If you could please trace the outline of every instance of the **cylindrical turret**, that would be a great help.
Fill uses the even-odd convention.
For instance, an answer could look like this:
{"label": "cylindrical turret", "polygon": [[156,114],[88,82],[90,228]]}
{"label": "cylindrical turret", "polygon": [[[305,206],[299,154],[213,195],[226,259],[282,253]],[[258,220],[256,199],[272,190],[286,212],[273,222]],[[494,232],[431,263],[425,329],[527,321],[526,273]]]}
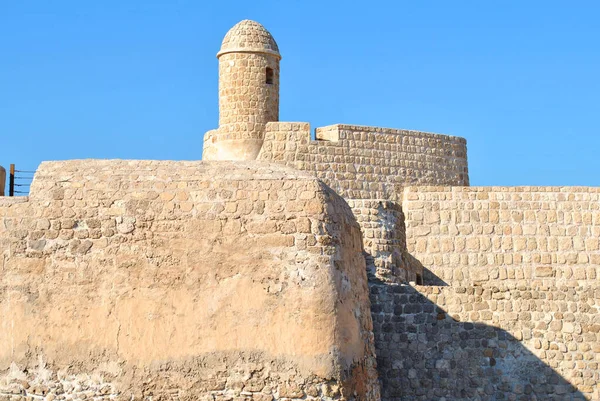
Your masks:
{"label": "cylindrical turret", "polygon": [[276,42],[270,33],[259,23],[249,20],[243,20],[230,29],[223,40],[221,48],[217,55],[219,62],[219,129],[212,132],[211,139],[213,150],[209,158],[220,160],[255,160],[263,143],[266,122],[279,121],[279,62],[281,58]]}

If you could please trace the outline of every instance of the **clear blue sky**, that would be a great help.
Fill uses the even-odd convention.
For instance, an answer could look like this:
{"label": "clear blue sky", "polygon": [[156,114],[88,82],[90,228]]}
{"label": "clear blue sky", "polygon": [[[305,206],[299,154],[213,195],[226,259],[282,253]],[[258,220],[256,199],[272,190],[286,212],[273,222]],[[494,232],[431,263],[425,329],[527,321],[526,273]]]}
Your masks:
{"label": "clear blue sky", "polygon": [[19,169],[35,169],[40,161],[80,158],[201,159],[203,132],[217,127],[218,119],[216,55],[225,32],[242,18],[258,20],[275,36],[282,54],[280,120],[310,122],[314,127],[338,123],[404,128],[457,135],[467,138],[471,185],[600,185],[600,1],[359,1],[199,1],[149,0],[57,1],[0,1],[0,165],[16,163]]}

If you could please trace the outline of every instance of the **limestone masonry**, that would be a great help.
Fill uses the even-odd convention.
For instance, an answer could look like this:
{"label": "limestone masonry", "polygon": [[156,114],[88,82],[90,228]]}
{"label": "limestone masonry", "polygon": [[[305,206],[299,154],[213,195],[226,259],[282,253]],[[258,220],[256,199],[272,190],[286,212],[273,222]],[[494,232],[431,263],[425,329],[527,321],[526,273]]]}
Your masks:
{"label": "limestone masonry", "polygon": [[0,197],[0,400],[204,400],[211,401],[332,400],[600,400],[600,285],[600,187],[469,187],[466,142],[463,138],[413,131],[339,124],[315,129],[313,140],[309,123],[279,122],[280,51],[272,35],[260,24],[245,19],[227,32],[219,52],[219,127],[204,135],[203,162],[84,160],[42,163],[35,174],[29,197]]}

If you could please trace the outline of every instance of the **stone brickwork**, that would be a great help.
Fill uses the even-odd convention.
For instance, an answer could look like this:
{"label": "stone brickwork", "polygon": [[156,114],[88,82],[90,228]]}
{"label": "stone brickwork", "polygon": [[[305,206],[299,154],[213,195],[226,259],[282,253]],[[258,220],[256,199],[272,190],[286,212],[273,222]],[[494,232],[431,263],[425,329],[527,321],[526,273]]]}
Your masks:
{"label": "stone brickwork", "polygon": [[576,285],[587,280],[595,281],[600,273],[600,189],[581,187],[473,187],[465,188],[415,187],[406,189],[402,205],[406,218],[407,240],[408,251],[443,282],[452,285],[471,285],[494,280],[528,280],[539,279],[547,283],[570,282]]}
{"label": "stone brickwork", "polygon": [[375,283],[371,285],[372,308],[377,351],[379,376],[382,383],[382,399],[387,400],[587,400],[598,400],[598,356],[600,352],[598,310],[600,291],[597,286],[587,285],[572,287],[565,285],[544,285],[539,282],[522,281],[517,283],[494,282],[483,286],[456,287],[389,285]]}
{"label": "stone brickwork", "polygon": [[466,151],[466,142],[463,138],[415,131],[345,125],[336,125],[316,129],[316,141],[310,141],[310,127],[308,123],[294,123],[281,122],[268,124],[264,144],[259,155],[260,160],[279,162],[301,170],[312,172],[343,197],[349,199],[383,199],[399,201],[404,187],[410,185],[450,185],[463,186],[469,184]]}
{"label": "stone brickwork", "polygon": [[204,159],[253,161],[236,162],[78,161],[42,164],[35,176],[30,198],[0,198],[0,400],[202,400],[206,401],[399,400],[600,400],[600,188],[568,187],[470,187],[464,138],[413,131],[337,124],[316,129],[313,141],[308,123],[278,122],[280,53],[274,38],[262,25],[246,19],[227,32],[219,54],[219,127],[204,136]]}
{"label": "stone brickwork", "polygon": [[[261,24],[244,19],[228,31],[217,56],[219,60],[219,128],[205,133],[203,145],[203,159],[208,160],[261,160],[283,164],[314,174],[345,199],[362,200],[383,200],[387,210],[398,209],[396,220],[400,221],[401,211],[388,201],[398,201],[405,185],[469,185],[466,152],[466,141],[462,138],[415,131],[345,125],[335,125],[317,128],[315,132],[316,140],[312,141],[309,123],[279,122],[279,106],[280,52],[273,37]],[[386,281],[397,282],[416,280],[422,270],[419,264],[408,263],[409,258],[402,258],[405,246],[395,238],[396,234],[388,231],[387,217],[379,220],[384,226],[375,227],[375,221],[369,221],[363,229],[377,232],[378,238],[365,238],[365,247],[374,252],[367,260],[377,277]]]}
{"label": "stone brickwork", "polygon": [[210,132],[205,138],[204,160],[255,160],[263,142],[266,123],[279,120],[279,62],[281,58],[276,42],[270,33],[259,23],[247,19],[237,24],[227,33],[217,56],[219,60],[219,128]]}
{"label": "stone brickwork", "polygon": [[375,278],[387,282],[413,282],[417,280],[417,276],[423,276],[422,267],[410,263],[410,256],[406,251],[406,244],[404,218],[401,208],[397,203],[384,200],[354,200],[347,200],[361,228],[363,236],[363,244],[365,251],[367,270],[371,279]]}
{"label": "stone brickwork", "polygon": [[599,400],[600,369],[600,286],[597,281],[600,265],[600,188],[515,187],[408,187],[404,193],[402,208],[405,216],[407,256],[424,267],[425,286],[411,286],[386,283],[371,278],[371,296],[379,375],[382,385],[382,400],[478,399],[501,400]]}
{"label": "stone brickwork", "polygon": [[2,313],[0,336],[0,399],[21,400],[41,399],[196,400],[343,399],[378,400],[366,272],[359,227],[345,202],[314,177],[285,167],[263,163],[126,161],[79,161],[43,163],[34,177],[30,198],[4,198],[0,204],[0,309]]}
{"label": "stone brickwork", "polygon": [[[386,281],[397,282],[415,281],[423,270],[418,263],[410,263],[410,258],[406,255],[403,234],[398,234],[403,226],[400,207],[393,204],[402,199],[403,188],[408,185],[423,184],[468,185],[468,174],[466,154],[466,141],[461,138],[413,131],[343,125],[316,128],[316,140],[311,140],[309,123],[274,122],[267,125],[264,143],[257,159],[284,164],[314,174],[347,200],[353,208],[363,231],[365,250],[373,252],[367,260],[377,277]],[[396,215],[383,218],[379,211],[384,209]],[[364,210],[361,200],[366,204],[374,204]],[[359,216],[370,216],[364,220]]]}

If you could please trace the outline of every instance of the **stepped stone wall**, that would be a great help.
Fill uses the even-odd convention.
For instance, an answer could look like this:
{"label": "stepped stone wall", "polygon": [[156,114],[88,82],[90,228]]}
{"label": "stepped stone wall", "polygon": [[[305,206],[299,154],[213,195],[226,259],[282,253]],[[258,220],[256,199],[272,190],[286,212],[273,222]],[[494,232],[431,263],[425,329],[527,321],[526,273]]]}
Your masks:
{"label": "stepped stone wall", "polygon": [[[361,227],[370,283],[372,312],[382,400],[484,399],[495,400],[599,400],[600,310],[600,286],[596,283],[600,272],[600,189],[579,187],[468,187],[464,139],[403,131],[336,125],[315,130],[317,140],[311,141],[308,123],[270,123],[259,158],[285,164],[314,174],[346,198]],[[406,285],[411,280],[423,285]]]}
{"label": "stepped stone wall", "polygon": [[346,202],[309,174],[265,163],[125,161],[79,161],[42,163],[35,176],[30,198],[3,198],[0,202],[0,313],[0,399],[21,400],[43,399],[196,400],[347,399],[378,400],[366,271],[359,228]]}
{"label": "stepped stone wall", "polygon": [[[402,199],[403,188],[408,185],[465,185],[469,184],[466,151],[466,142],[463,138],[422,132],[362,126],[339,125],[317,128],[315,132],[316,140],[311,140],[310,125],[306,123],[271,122],[266,125],[266,133],[258,159],[283,164],[314,174],[348,201],[362,229],[365,249],[368,253],[367,261],[372,274],[387,282],[402,282],[417,281],[422,275],[421,264],[411,262],[410,256],[405,254],[403,218],[399,203]],[[210,139],[205,139],[205,152],[209,147]]]}
{"label": "stepped stone wall", "polygon": [[597,280],[600,266],[600,189],[571,187],[410,187],[405,189],[402,209],[405,217],[407,254],[423,265],[425,286],[407,286],[371,280],[371,297],[379,372],[383,400],[481,399],[546,400],[600,400],[600,285]]}

